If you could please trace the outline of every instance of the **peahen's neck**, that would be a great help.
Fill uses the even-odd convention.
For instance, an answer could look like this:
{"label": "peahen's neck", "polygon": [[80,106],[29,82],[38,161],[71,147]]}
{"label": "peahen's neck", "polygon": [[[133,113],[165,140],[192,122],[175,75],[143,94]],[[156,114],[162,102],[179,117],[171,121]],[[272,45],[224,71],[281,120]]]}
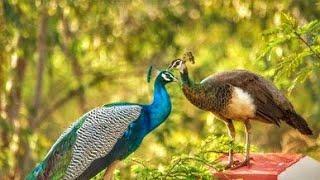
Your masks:
{"label": "peahen's neck", "polygon": [[192,81],[189,77],[188,70],[186,66],[184,65],[182,69],[181,71],[180,69],[180,74],[182,82],[182,84],[189,87],[193,86],[193,82]]}
{"label": "peahen's neck", "polygon": [[153,102],[148,106],[150,113],[150,120],[148,130],[150,131],[152,130],[161,124],[169,115],[171,111],[171,101],[167,91],[165,87],[165,82],[164,82],[158,77],[155,82],[154,85],[154,93]]}
{"label": "peahen's neck", "polygon": [[204,102],[207,102],[205,87],[198,83],[194,83],[189,77],[188,71],[186,66],[185,65],[181,71],[180,70],[180,74],[182,81],[182,89],[184,94],[189,101],[194,105],[201,109],[208,110],[209,107],[207,107],[208,105]]}

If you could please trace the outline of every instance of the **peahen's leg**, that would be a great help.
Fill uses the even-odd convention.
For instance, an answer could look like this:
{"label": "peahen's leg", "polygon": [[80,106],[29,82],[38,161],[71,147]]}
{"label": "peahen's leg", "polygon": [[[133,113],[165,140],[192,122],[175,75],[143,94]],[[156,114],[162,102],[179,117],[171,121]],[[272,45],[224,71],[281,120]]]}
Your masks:
{"label": "peahen's leg", "polygon": [[249,121],[249,120],[245,122],[246,138],[246,148],[245,146],[246,150],[245,148],[246,154],[244,163],[245,161],[246,165],[249,165],[250,157],[250,141],[251,129],[251,125]]}
{"label": "peahen's leg", "polygon": [[245,121],[245,131],[246,137],[245,154],[245,160],[239,164],[231,168],[232,169],[236,169],[241,167],[246,166],[250,164],[250,140],[251,130],[251,126],[249,120],[247,121]]}
{"label": "peahen's leg", "polygon": [[106,170],[104,176],[104,180],[112,180],[113,176],[113,173],[116,167],[119,162],[120,161],[115,161],[109,165]]}
{"label": "peahen's leg", "polygon": [[[229,119],[225,121],[228,129],[228,133],[232,141],[232,143],[234,142],[235,138],[235,130],[232,120]],[[229,150],[228,163],[226,167],[227,168],[231,168],[233,164],[233,150],[231,147]]]}

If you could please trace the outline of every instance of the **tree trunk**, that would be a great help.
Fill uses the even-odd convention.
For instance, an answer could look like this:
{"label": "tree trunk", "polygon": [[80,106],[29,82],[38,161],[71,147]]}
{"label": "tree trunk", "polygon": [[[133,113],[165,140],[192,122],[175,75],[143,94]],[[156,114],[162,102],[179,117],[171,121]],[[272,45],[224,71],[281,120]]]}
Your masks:
{"label": "tree trunk", "polygon": [[[8,127],[8,130],[4,136],[4,139],[8,142],[3,142],[3,144],[4,148],[9,147],[10,142],[11,143],[20,143],[13,140],[9,141],[10,138],[12,134],[11,133],[13,129],[14,134],[20,137],[19,135],[21,130],[21,122],[19,121],[19,117],[20,109],[22,102],[22,96],[23,84],[25,73],[26,65],[26,61],[23,57],[19,57],[16,61],[16,63],[12,63],[13,67],[12,68],[12,79],[9,80],[11,84],[11,87],[8,93],[7,98],[7,103],[5,108],[7,120]],[[19,177],[20,175],[19,166],[19,162],[16,162],[15,172],[14,177]],[[20,149],[18,149],[18,151],[12,153],[19,154],[21,153]],[[17,140],[21,142],[21,138]]]}
{"label": "tree trunk", "polygon": [[37,48],[38,54],[37,71],[36,78],[35,91],[33,103],[31,113],[29,120],[31,120],[37,117],[38,113],[41,103],[42,93],[43,81],[44,73],[45,63],[47,56],[47,46],[46,42],[47,32],[47,8],[43,7],[42,7],[41,11],[39,27],[38,35]]}
{"label": "tree trunk", "polygon": [[[43,3],[40,12],[39,27],[38,32],[37,47],[38,57],[35,88],[33,103],[31,109],[30,113],[29,111],[28,122],[29,124],[31,129],[34,129],[35,123],[36,121],[37,123],[38,113],[41,107],[41,103],[43,90],[43,83],[45,64],[47,57],[47,31],[48,29],[47,24],[48,18],[47,9],[46,7]],[[20,149],[24,149],[24,153],[23,154],[20,162],[22,165],[22,177],[25,177],[26,173],[30,170],[31,158],[31,151],[27,138],[23,138],[19,145]]]}
{"label": "tree trunk", "polygon": [[8,126],[9,122],[6,120],[6,116],[7,116],[5,107],[6,95],[6,90],[5,85],[7,81],[7,74],[6,69],[8,69],[9,65],[7,58],[2,54],[0,52],[0,75],[1,73],[0,80],[0,149],[4,149],[8,147],[9,145]]}
{"label": "tree trunk", "polygon": [[20,57],[19,57],[13,65],[14,66],[12,70],[13,72],[13,78],[10,80],[12,85],[7,97],[8,98],[8,102],[6,107],[6,111],[7,117],[8,119],[13,121],[13,122],[17,120],[19,115],[19,111],[21,103],[21,99],[22,83],[24,79],[25,68],[26,66],[26,61],[24,58]]}

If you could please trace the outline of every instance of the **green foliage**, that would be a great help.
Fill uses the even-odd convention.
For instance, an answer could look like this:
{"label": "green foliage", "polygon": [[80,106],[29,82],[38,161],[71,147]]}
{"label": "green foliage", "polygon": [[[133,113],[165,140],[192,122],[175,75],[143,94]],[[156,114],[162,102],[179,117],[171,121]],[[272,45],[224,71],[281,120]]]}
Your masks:
{"label": "green foliage", "polygon": [[[243,153],[243,147],[238,144],[233,143],[228,137],[224,136],[217,136],[213,135],[206,138],[198,144],[196,143],[189,142],[189,145],[193,147],[192,149],[180,149],[182,153],[177,154],[171,157],[169,161],[160,164],[156,164],[150,161],[146,161],[139,158],[130,157],[125,161],[125,165],[129,167],[132,174],[135,179],[200,179],[212,179],[212,173],[215,171],[222,171],[225,165],[221,163],[220,158],[228,155],[229,148],[233,149],[235,153]],[[95,179],[101,179],[104,173],[100,173]],[[121,179],[120,174],[116,172],[116,179]]]}
{"label": "green foliage", "polygon": [[292,17],[287,14],[283,13],[281,15],[281,23],[279,27],[271,29],[272,30],[265,31],[264,36],[269,39],[264,49],[263,49],[261,54],[258,58],[258,60],[262,58],[269,58],[275,54],[279,56],[279,61],[276,66],[274,75],[276,80],[280,81],[284,78],[294,78],[293,82],[288,89],[290,93],[294,87],[299,83],[303,83],[313,72],[319,75],[320,65],[319,61],[320,59],[320,20],[314,20],[308,23],[299,26],[296,20]]}
{"label": "green foliage", "polygon": [[216,136],[210,136],[200,143],[200,145],[192,144],[193,150],[190,151],[182,149],[183,153],[178,155],[173,156],[170,161],[157,167],[152,167],[146,162],[136,159],[132,159],[133,163],[137,163],[132,167],[132,171],[136,174],[136,179],[199,179],[197,178],[206,179],[212,179],[212,172],[216,170],[222,170],[223,166],[219,160],[220,156],[228,154],[228,149],[231,148],[235,150],[235,152],[241,152],[242,147],[231,142],[227,137],[223,136],[218,137]]}

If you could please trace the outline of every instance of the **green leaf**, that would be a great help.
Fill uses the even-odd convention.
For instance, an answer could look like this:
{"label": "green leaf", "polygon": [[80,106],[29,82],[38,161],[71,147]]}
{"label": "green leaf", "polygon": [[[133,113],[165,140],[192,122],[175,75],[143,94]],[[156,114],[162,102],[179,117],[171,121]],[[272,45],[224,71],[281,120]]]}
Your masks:
{"label": "green leaf", "polygon": [[299,28],[299,33],[304,34],[310,33],[315,31],[316,32],[320,31],[320,24],[319,20],[316,20],[312,21],[310,23],[306,24],[303,26]]}

